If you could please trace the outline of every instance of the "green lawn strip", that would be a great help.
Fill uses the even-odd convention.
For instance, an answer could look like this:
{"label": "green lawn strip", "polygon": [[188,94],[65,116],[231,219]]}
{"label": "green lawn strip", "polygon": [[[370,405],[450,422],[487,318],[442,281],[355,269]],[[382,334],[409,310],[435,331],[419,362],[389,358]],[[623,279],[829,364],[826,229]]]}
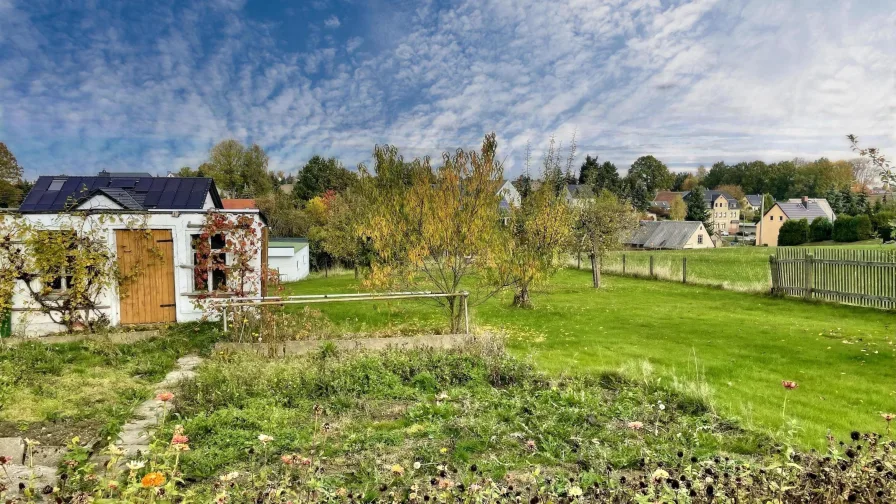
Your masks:
{"label": "green lawn strip", "polygon": [[208,352],[218,335],[215,328],[206,324],[187,324],[166,328],[160,337],[128,344],[116,344],[100,341],[87,341],[47,345],[36,341],[0,350],[0,436],[30,436],[49,445],[64,445],[75,435],[86,441],[113,436],[138,404],[150,396],[153,384],[159,381],[172,369],[177,358],[191,352]]}
{"label": "green lawn strip", "polygon": [[[767,454],[773,449],[770,439],[718,418],[699,400],[658,387],[631,383],[614,374],[558,380],[534,371],[521,360],[475,348],[458,351],[389,351],[379,354],[311,356],[267,360],[246,355],[225,355],[203,364],[196,379],[183,385],[176,396],[177,413],[193,448],[182,457],[185,479],[200,482],[230,471],[250,472],[264,463],[278,464],[282,454],[321,459],[322,477],[337,486],[370,491],[380,483],[372,478],[396,464],[428,480],[439,473],[437,466],[445,464],[462,475],[472,467],[495,478],[541,465],[554,474],[572,474],[583,470],[605,475],[608,468],[638,470],[643,460],[675,465],[694,457],[701,459],[727,454]],[[275,440],[262,449],[257,438],[263,432]],[[643,422],[643,428],[633,429],[628,422]]]}
{"label": "green lawn strip", "polygon": [[[687,387],[708,389],[714,406],[723,414],[738,417],[750,425],[777,433],[792,432],[795,440],[805,446],[822,447],[828,429],[841,438],[853,430],[881,430],[884,425],[878,413],[896,410],[891,368],[896,362],[896,317],[887,312],[777,298],[674,283],[607,276],[605,289],[589,289],[590,274],[586,271],[566,270],[557,275],[548,286],[533,293],[534,310],[521,310],[509,307],[512,293],[506,292],[474,310],[474,320],[479,326],[501,330],[509,334],[508,347],[517,355],[532,356],[541,368],[556,373],[594,373],[625,368],[641,371],[647,361],[654,370],[650,378],[673,387],[676,381]],[[314,305],[347,331],[359,324],[374,327],[407,321],[438,323],[443,314],[432,306],[408,301],[319,304]],[[356,292],[359,288],[353,277],[315,278],[287,286],[289,293]],[[784,380],[796,380],[801,387],[789,392],[787,408],[783,417]]]}

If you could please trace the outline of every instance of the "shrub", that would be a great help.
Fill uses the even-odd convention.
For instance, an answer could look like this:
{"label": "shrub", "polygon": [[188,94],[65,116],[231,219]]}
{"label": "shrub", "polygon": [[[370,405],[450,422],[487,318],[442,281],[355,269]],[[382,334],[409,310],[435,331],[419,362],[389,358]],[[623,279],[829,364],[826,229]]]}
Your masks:
{"label": "shrub", "polygon": [[785,222],[782,226],[779,232],[778,243],[779,246],[792,246],[804,244],[809,241],[809,225],[807,219],[802,219],[796,220],[792,219]]}
{"label": "shrub", "polygon": [[846,215],[840,215],[834,223],[832,237],[834,241],[841,242],[853,242],[858,240],[854,220],[855,220],[852,216]]}
{"label": "shrub", "polygon": [[873,229],[871,220],[868,215],[863,214],[854,218],[853,220],[855,228],[855,232],[857,240],[867,240],[873,237]]}
{"label": "shrub", "polygon": [[827,241],[832,239],[833,229],[833,224],[825,217],[817,217],[812,222],[809,227],[810,240],[813,242]]}
{"label": "shrub", "polygon": [[872,224],[879,237],[885,242],[891,241],[896,237],[896,233],[894,233],[894,227],[896,227],[896,212],[886,211],[882,211],[875,214],[872,219]]}

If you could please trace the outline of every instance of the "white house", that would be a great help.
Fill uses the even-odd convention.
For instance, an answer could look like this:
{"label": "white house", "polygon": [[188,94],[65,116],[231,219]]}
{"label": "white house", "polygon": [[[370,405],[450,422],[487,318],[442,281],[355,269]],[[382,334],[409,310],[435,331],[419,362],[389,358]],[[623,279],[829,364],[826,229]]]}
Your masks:
{"label": "white house", "polygon": [[[209,269],[207,265],[197,264],[204,226],[208,215],[220,214],[223,220],[242,218],[259,244],[248,266],[259,273],[243,279],[243,290],[262,294],[264,287],[261,271],[265,253],[266,225],[258,210],[224,210],[212,178],[148,177],[138,174],[117,175],[100,172],[100,176],[41,176],[17,212],[0,217],[6,219],[19,219],[45,230],[62,229],[73,219],[81,219],[87,229],[98,230],[98,235],[107,243],[121,272],[136,272],[123,297],[116,286],[101,295],[98,310],[112,325],[196,321],[204,315],[196,301],[211,295],[224,295],[235,286],[230,269]],[[36,336],[65,329],[39,310],[23,282],[19,281],[13,296],[12,323],[14,333],[29,336]],[[220,260],[229,266],[233,260],[231,252],[215,253],[216,249],[224,250],[226,237],[219,233],[207,237],[211,260]],[[63,296],[73,279],[63,274],[52,295]],[[208,280],[202,281],[202,272],[207,272]],[[141,244],[154,242],[152,249]]]}
{"label": "white house", "polygon": [[687,249],[716,248],[711,238],[711,234],[707,231],[701,222],[683,221],[642,221],[639,226],[625,242],[626,247],[640,249]]}
{"label": "white house", "polygon": [[276,270],[281,282],[292,282],[307,278],[310,269],[308,240],[303,238],[270,238],[268,246],[268,268]]}

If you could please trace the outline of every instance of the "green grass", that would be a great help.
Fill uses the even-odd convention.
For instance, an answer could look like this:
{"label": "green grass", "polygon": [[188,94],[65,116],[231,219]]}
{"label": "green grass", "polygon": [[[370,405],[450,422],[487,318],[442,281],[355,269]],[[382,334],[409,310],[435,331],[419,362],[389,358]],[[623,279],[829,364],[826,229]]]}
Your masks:
{"label": "green grass", "polygon": [[[205,480],[230,471],[257,473],[259,466],[278,462],[284,453],[320,460],[321,470],[317,477],[333,485],[374,493],[387,469],[396,463],[424,481],[438,475],[440,464],[467,473],[470,466],[496,479],[540,466],[554,474],[573,474],[583,469],[603,476],[613,469],[637,469],[644,459],[670,465],[695,457],[705,460],[722,454],[754,455],[772,453],[772,440],[714,416],[702,401],[661,388],[630,383],[614,374],[561,380],[533,371],[530,365],[488,342],[456,350],[394,350],[376,353],[329,353],[272,360],[242,354],[220,356],[202,366],[195,380],[185,383],[177,393],[176,410],[193,448],[181,458],[186,480]],[[258,434],[272,435],[274,441],[259,453]],[[629,422],[642,422],[642,429],[631,429]]]}
{"label": "green grass", "polygon": [[[654,274],[661,279],[681,282],[682,276],[682,259],[687,258],[688,283],[715,286],[731,290],[751,292],[767,292],[771,285],[769,265],[769,256],[775,254],[776,247],[731,246],[717,249],[669,250],[613,252],[605,261],[604,271],[619,274],[623,272],[622,261],[623,254],[626,262],[625,269],[627,274],[646,277],[649,273],[649,257],[654,256]],[[896,249],[893,245],[882,245],[878,239],[853,243],[822,242],[804,245],[808,247],[843,248],[865,250],[892,250]],[[583,261],[583,268],[591,267]]]}
{"label": "green grass", "polygon": [[[654,383],[690,390],[708,396],[720,413],[741,419],[745,424],[790,436],[804,446],[822,446],[828,429],[841,437],[853,430],[882,430],[884,425],[879,413],[896,411],[896,387],[891,374],[896,360],[896,315],[869,309],[812,303],[675,283],[607,276],[605,289],[589,289],[590,272],[567,270],[557,275],[550,285],[533,293],[534,310],[521,310],[509,307],[512,294],[508,291],[474,310],[474,322],[481,328],[509,333],[509,349],[518,356],[531,356],[540,368],[555,373],[597,373],[625,368],[630,375]],[[385,303],[339,303],[317,305],[341,331],[352,332],[362,328],[397,327],[405,323],[437,329],[444,326],[443,314],[431,305],[406,301]],[[311,279],[287,286],[290,293],[297,294],[358,291],[358,283],[350,276]],[[797,380],[800,388],[789,392],[785,418],[781,415],[785,393],[780,380]]]}
{"label": "green grass", "polygon": [[36,439],[47,445],[64,445],[75,435],[87,441],[101,439],[114,434],[136,406],[150,396],[153,384],[161,380],[173,367],[176,359],[190,352],[207,351],[218,336],[216,328],[209,325],[184,324],[167,328],[162,336],[129,344],[115,344],[99,340],[47,345],[36,341],[0,349],[0,436],[24,436]]}

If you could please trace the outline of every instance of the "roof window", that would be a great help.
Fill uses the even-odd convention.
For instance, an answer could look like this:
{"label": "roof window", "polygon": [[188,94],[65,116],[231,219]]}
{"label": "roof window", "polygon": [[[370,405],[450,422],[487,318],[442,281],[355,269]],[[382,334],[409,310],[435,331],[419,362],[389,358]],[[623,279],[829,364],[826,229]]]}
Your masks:
{"label": "roof window", "polygon": [[62,178],[57,178],[52,181],[49,186],[47,190],[50,191],[57,191],[61,190],[66,179]]}

